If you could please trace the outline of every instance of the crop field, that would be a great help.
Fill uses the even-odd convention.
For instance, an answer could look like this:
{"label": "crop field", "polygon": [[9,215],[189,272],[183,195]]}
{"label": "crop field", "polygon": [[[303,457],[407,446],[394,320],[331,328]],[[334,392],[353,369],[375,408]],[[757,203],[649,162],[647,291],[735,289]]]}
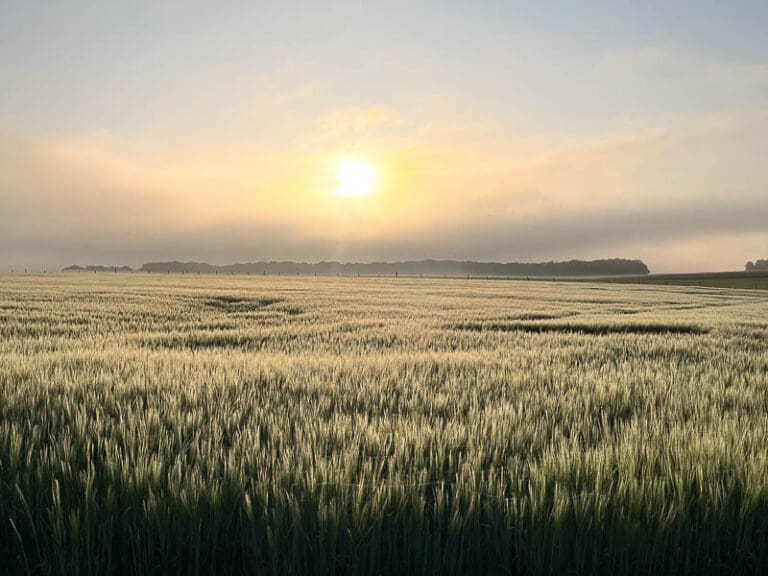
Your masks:
{"label": "crop field", "polygon": [[618,284],[485,280],[152,276],[115,275],[0,276],[0,572],[7,574],[101,574],[105,573],[254,574],[765,574],[768,569],[768,291]]}
{"label": "crop field", "polygon": [[614,283],[648,284],[722,288],[755,289],[768,290],[768,273],[758,274],[733,274],[722,273],[718,274],[695,274],[665,275],[661,274],[642,277],[618,278],[604,279],[600,280]]}

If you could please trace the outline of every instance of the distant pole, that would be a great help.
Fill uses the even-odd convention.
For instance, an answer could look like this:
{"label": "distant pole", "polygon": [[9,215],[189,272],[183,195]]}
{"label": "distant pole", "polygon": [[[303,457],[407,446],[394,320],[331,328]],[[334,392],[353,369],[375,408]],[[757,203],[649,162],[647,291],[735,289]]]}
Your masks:
{"label": "distant pole", "polygon": [[395,277],[398,278],[398,273],[396,270],[395,275]]}
{"label": "distant pole", "polygon": [[27,274],[27,269],[25,266],[24,273]]}

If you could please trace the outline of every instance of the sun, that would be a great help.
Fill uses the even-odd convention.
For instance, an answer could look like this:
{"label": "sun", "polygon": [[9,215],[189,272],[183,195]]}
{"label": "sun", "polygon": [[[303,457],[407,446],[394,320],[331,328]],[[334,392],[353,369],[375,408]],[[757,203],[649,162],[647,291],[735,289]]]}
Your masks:
{"label": "sun", "polygon": [[337,167],[336,172],[338,182],[338,186],[334,194],[336,197],[359,197],[368,196],[374,193],[377,173],[375,167],[372,165],[351,157],[342,160]]}

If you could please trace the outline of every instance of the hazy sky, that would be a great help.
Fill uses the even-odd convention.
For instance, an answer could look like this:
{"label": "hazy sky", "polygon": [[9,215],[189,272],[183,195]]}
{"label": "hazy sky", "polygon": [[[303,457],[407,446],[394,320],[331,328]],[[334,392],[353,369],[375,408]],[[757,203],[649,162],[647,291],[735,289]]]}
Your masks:
{"label": "hazy sky", "polygon": [[[642,258],[655,271],[741,269],[747,260],[768,257],[768,2],[635,2],[159,2],[57,2],[3,0],[0,4],[0,267],[58,267],[69,264],[135,264],[158,259],[192,259],[220,263],[268,259],[325,260],[395,260],[427,257],[511,261],[615,257]],[[337,165],[350,155],[376,168],[375,194],[357,199],[335,196]]]}

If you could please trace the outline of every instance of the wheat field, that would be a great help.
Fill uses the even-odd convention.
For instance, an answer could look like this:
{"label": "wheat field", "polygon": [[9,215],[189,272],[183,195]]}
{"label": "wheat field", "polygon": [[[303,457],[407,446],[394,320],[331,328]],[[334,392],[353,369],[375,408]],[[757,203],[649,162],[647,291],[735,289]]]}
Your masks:
{"label": "wheat field", "polygon": [[0,276],[0,565],[3,573],[62,574],[405,574],[760,574],[768,570],[768,292],[709,288],[491,280],[165,276],[116,275]]}

